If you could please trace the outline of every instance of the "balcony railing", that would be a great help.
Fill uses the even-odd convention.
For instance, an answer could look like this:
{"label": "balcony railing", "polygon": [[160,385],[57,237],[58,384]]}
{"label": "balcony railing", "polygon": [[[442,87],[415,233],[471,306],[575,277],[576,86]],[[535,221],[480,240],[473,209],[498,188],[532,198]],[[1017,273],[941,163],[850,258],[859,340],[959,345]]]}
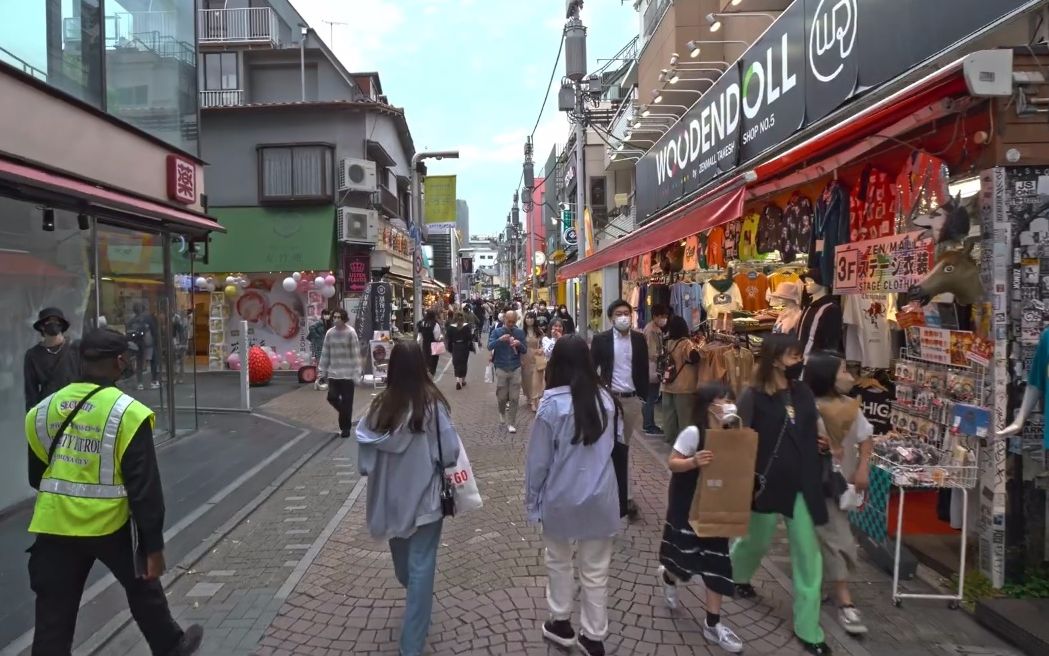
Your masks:
{"label": "balcony railing", "polygon": [[220,107],[230,107],[239,106],[244,103],[244,91],[240,89],[234,90],[202,90],[200,93],[200,105],[203,108]]}
{"label": "balcony railing", "polygon": [[276,13],[269,7],[258,7],[254,8],[220,9],[199,9],[199,42],[203,44],[228,43],[242,43],[269,44],[275,47],[279,42],[279,24]]}
{"label": "balcony railing", "polygon": [[400,204],[397,195],[384,186],[380,185],[375,195],[374,207],[390,218],[400,218]]}
{"label": "balcony railing", "polygon": [[670,3],[670,0],[650,0],[649,5],[644,9],[642,24],[642,36],[646,39],[654,33],[660,22]]}

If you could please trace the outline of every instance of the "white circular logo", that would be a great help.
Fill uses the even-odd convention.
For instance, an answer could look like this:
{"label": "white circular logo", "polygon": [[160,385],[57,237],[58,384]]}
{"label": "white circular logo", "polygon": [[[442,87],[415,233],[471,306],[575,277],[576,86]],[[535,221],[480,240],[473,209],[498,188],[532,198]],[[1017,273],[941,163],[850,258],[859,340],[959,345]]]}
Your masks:
{"label": "white circular logo", "polygon": [[577,230],[573,227],[565,229],[563,235],[564,241],[568,244],[575,244],[577,241]]}
{"label": "white circular logo", "polygon": [[858,25],[858,13],[857,0],[821,0],[816,8],[809,35],[808,56],[810,70],[819,81],[825,83],[833,81],[841,72],[855,44]]}

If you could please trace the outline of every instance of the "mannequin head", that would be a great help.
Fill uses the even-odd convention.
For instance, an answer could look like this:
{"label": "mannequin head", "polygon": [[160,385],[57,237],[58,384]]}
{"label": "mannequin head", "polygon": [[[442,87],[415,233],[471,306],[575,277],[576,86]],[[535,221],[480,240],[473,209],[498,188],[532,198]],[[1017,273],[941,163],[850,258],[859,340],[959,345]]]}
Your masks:
{"label": "mannequin head", "polygon": [[823,281],[821,272],[817,269],[809,269],[802,277],[805,291],[814,301],[827,295],[828,290]]}

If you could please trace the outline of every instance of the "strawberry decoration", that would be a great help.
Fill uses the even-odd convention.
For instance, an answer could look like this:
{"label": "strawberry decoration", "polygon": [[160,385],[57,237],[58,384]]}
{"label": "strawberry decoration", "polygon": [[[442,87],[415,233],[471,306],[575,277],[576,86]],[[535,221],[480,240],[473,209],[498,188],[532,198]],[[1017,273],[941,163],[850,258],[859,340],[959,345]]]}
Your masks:
{"label": "strawberry decoration", "polygon": [[268,384],[272,378],[273,374],[273,365],[271,360],[265,351],[260,347],[255,346],[249,349],[248,360],[249,381],[252,386],[260,386]]}

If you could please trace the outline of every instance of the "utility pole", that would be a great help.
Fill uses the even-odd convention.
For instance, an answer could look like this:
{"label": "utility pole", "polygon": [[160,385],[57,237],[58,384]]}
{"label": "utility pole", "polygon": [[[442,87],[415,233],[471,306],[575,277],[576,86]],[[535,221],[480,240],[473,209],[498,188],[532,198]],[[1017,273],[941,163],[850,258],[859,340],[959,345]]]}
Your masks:
{"label": "utility pole", "polygon": [[[575,95],[573,113],[569,115],[575,125],[576,179],[576,198],[574,222],[575,222],[577,245],[577,260],[585,257],[586,236],[584,222],[585,198],[585,184],[586,96],[583,88],[582,81],[586,74],[586,30],[580,18],[583,0],[567,0],[567,22],[564,29],[565,47],[566,76],[573,84]],[[587,340],[589,332],[589,292],[587,279],[584,275],[576,296],[577,316],[577,329],[581,337]]]}
{"label": "utility pole", "polygon": [[419,165],[423,160],[432,158],[440,160],[445,158],[458,159],[459,151],[434,151],[432,152],[419,152],[413,155],[411,162],[411,195],[412,233],[414,249],[413,258],[413,315],[416,326],[422,319],[422,283],[421,279],[422,265],[422,238],[423,218],[422,195],[422,183],[419,173]]}

